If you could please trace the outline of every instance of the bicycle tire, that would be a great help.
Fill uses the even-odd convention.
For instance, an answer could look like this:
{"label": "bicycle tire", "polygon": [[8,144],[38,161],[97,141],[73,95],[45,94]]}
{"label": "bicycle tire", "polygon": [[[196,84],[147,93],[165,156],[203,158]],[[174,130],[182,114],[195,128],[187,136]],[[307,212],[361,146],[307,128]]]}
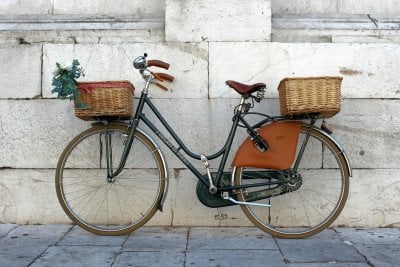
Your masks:
{"label": "bicycle tire", "polygon": [[[121,235],[129,233],[144,225],[156,212],[164,192],[166,181],[166,171],[162,155],[155,145],[145,134],[138,130],[136,131],[130,153],[124,168],[113,182],[107,181],[107,173],[105,149],[105,137],[106,126],[96,123],[93,127],[81,133],[72,140],[64,150],[59,159],[56,172],[56,190],[58,199],[64,211],[72,221],[87,231],[101,235]],[[127,132],[127,126],[123,124],[111,124],[106,127],[110,137],[113,159],[113,168],[115,169],[119,162]]]}
{"label": "bicycle tire", "polygon": [[[257,203],[271,204],[271,208],[246,205],[241,205],[242,210],[251,222],[259,228],[275,237],[282,238],[305,238],[320,232],[328,227],[338,217],[344,206],[348,196],[349,184],[349,171],[346,159],[338,146],[328,137],[319,130],[314,129],[311,132],[309,141],[299,167],[299,172],[302,177],[302,183],[300,188],[291,192],[257,201]],[[235,171],[234,181],[235,185],[241,185],[246,184],[246,179],[242,179],[242,173],[251,168],[238,167]],[[304,123],[301,128],[297,151],[301,145],[304,137],[311,127]],[[237,191],[237,197],[239,201],[246,201],[246,194],[253,189]],[[251,183],[256,183],[260,179],[249,179]],[[264,171],[266,170],[252,168],[252,171]],[[320,154],[316,153],[320,150]],[[259,190],[259,188],[252,190]]]}

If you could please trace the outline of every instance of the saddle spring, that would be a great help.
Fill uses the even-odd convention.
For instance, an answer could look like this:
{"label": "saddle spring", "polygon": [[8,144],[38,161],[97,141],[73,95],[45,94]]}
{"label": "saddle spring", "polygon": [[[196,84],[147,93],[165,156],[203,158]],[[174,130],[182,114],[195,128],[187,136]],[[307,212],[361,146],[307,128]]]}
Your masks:
{"label": "saddle spring", "polygon": [[255,98],[255,100],[258,104],[264,97],[264,95],[266,91],[266,87],[264,87],[262,88],[258,90],[257,90]]}

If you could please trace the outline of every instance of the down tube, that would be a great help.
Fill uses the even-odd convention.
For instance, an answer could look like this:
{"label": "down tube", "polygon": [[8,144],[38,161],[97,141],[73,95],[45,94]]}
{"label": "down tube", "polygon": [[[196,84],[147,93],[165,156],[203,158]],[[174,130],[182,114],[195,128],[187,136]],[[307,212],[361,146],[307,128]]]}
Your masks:
{"label": "down tube", "polygon": [[171,151],[185,164],[199,180],[208,187],[210,185],[209,184],[208,180],[204,178],[200,172],[189,162],[183,154],[179,152],[179,149],[174,146],[154,125],[144,116],[140,116],[140,119],[156,134]]}

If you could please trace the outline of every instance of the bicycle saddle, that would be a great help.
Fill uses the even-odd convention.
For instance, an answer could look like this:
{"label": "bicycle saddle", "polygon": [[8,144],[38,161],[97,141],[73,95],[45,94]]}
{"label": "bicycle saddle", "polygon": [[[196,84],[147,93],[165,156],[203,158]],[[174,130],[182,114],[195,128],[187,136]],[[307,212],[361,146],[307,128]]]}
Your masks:
{"label": "bicycle saddle", "polygon": [[264,88],[267,86],[263,83],[258,83],[250,85],[243,84],[235,81],[229,80],[225,82],[228,86],[232,88],[237,92],[242,95],[245,94],[250,94],[259,90],[260,89]]}

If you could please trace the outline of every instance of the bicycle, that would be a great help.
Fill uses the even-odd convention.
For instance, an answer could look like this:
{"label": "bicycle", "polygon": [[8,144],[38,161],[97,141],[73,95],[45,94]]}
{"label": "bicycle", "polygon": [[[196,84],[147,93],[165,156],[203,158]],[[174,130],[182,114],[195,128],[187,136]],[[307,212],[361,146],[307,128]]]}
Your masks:
{"label": "bicycle", "polygon": [[[264,83],[246,85],[233,81],[226,81],[227,85],[241,95],[240,103],[235,108],[230,131],[224,146],[212,155],[199,155],[189,150],[154,105],[148,95],[150,84],[155,83],[162,88],[166,89],[159,81],[166,80],[172,82],[174,77],[165,73],[155,73],[150,70],[152,66],[168,69],[170,64],[159,60],[147,60],[146,55],[135,58],[133,66],[138,69],[145,82],[134,116],[127,122],[104,118],[74,138],[66,147],[59,159],[56,172],[56,187],[57,195],[62,207],[71,220],[81,227],[93,233],[103,235],[120,235],[129,233],[145,224],[158,210],[162,211],[168,188],[168,170],[166,160],[160,148],[149,134],[140,128],[140,124],[145,124],[176,156],[199,180],[196,188],[197,196],[204,205],[213,208],[234,205],[240,205],[243,211],[253,224],[271,235],[282,238],[301,238],[310,236],[324,230],[338,217],[344,206],[348,195],[351,167],[344,151],[340,144],[331,136],[324,122],[320,128],[316,124],[319,114],[308,114],[302,117],[272,116],[250,111],[255,103],[263,99],[266,88]],[[244,128],[249,136],[238,149],[230,170],[226,171],[227,160],[237,128]],[[178,146],[173,145],[144,113],[144,106],[148,107]],[[210,172],[209,160],[221,158],[217,172]],[[188,157],[203,163],[205,173],[193,166]],[[250,115],[262,116],[257,123],[251,125],[246,118]]]}

